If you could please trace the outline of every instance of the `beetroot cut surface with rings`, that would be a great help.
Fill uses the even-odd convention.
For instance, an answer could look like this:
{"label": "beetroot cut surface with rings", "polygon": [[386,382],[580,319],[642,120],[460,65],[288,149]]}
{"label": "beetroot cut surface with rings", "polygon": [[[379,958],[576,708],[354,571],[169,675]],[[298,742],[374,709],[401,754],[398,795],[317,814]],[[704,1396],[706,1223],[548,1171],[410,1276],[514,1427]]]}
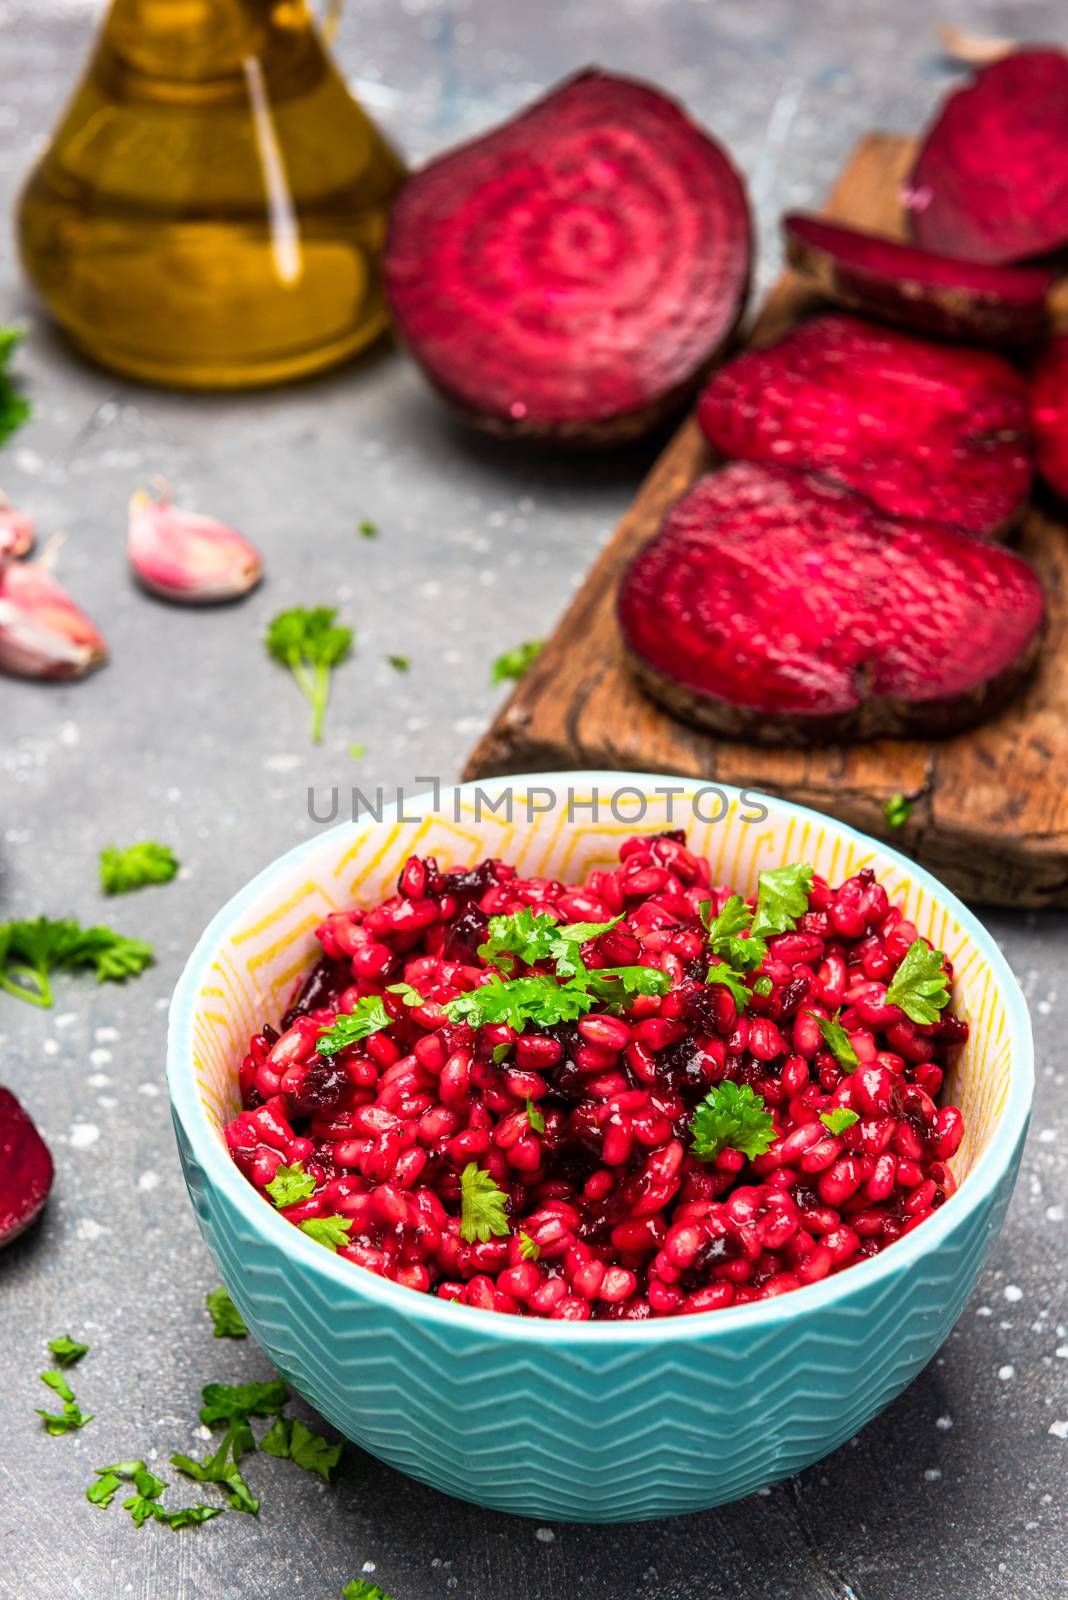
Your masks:
{"label": "beetroot cut surface with rings", "polygon": [[1031,417],[1034,434],[1037,466],[1042,477],[1061,498],[1068,501],[1068,334],[1051,340],[1037,360],[1031,379]]}
{"label": "beetroot cut surface with rings", "polygon": [[0,1087],[0,1247],[9,1243],[32,1225],[43,1209],[53,1184],[54,1170],[51,1155],[35,1125],[14,1095],[8,1089]]}
{"label": "beetroot cut surface with rings", "polygon": [[945,734],[977,722],[1005,702],[1026,676],[1038,654],[1044,619],[1043,591],[1035,571],[1017,554],[938,523],[906,522],[882,516],[864,499],[812,475],[736,463],[701,480],[670,509],[658,536],[638,554],[623,579],[617,610],[630,663],[642,685],[678,717],[716,731],[772,744]]}
{"label": "beetroot cut surface with rings", "polygon": [[851,316],[831,314],[807,320],[775,343],[743,352],[716,373],[703,392],[698,409],[699,424],[715,448],[728,458],[820,471],[867,497],[878,508],[894,516],[941,521],[990,538],[1006,533],[1024,509],[1033,474],[1026,383],[1006,361],[993,353],[932,343]]}
{"label": "beetroot cut surface with rings", "polygon": [[1045,328],[1047,295],[1056,277],[1045,269],[972,264],[804,213],[789,213],[782,223],[790,264],[831,299],[910,331],[985,345],[1010,346],[1027,345],[1041,336]]}
{"label": "beetroot cut surface with rings", "polygon": [[639,436],[683,402],[733,333],[744,307],[751,260],[751,223],[743,184],[724,151],[675,101],[638,81],[591,69],[568,81],[511,121],[434,161],[406,183],[393,209],[385,257],[386,287],[396,327],[428,377],[471,421],[493,432],[588,444],[611,443]]}
{"label": "beetroot cut surface with rings", "polygon": [[973,82],[949,96],[925,137],[907,183],[906,206],[911,235],[922,247],[969,261],[994,265],[1026,260],[1054,251],[1068,242],[1068,57],[1058,49],[1018,50],[978,72]]}

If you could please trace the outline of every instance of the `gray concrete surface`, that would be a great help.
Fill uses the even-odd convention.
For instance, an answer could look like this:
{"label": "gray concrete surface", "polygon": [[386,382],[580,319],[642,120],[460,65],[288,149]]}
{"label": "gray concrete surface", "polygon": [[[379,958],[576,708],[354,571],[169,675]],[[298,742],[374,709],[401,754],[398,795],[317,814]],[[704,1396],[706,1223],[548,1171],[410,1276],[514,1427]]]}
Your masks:
{"label": "gray concrete surface", "polygon": [[[256,1348],[213,1340],[201,1305],[216,1280],[181,1186],[163,1087],[164,1006],[183,959],[210,914],[249,875],[310,830],[306,786],[454,774],[495,704],[487,666],[503,647],[546,632],[634,490],[642,460],[549,464],[468,439],[445,420],[406,361],[390,353],[294,391],[221,400],[160,394],[115,380],[74,360],[29,306],[4,232],[1,313],[30,320],[24,370],[36,416],[0,458],[0,484],[49,531],[66,530],[60,575],[108,634],[114,661],[91,681],[58,689],[0,681],[0,918],[44,912],[111,919],[158,946],[158,966],[126,989],[63,980],[53,1012],[37,1012],[0,996],[0,1075],[31,1107],[56,1154],[60,1176],[43,1225],[0,1258],[0,1595],[6,1600],[221,1600],[221,1596],[329,1600],[363,1570],[398,1600],[605,1600],[640,1594],[648,1600],[1009,1600],[1067,1595],[1068,1311],[1064,1303],[1065,1153],[1066,918],[995,914],[989,918],[1033,1004],[1039,1063],[1036,1111],[1019,1189],[991,1267],[940,1357],[886,1414],[832,1458],[761,1497],[703,1516],[632,1528],[544,1527],[448,1502],[351,1449],[334,1490],[267,1456],[252,1468],[265,1503],[258,1521],[235,1514],[179,1535],[89,1507],[81,1496],[94,1463],[191,1447],[201,1385],[268,1374]],[[856,136],[872,125],[915,128],[949,81],[924,0],[718,0],[352,0],[337,49],[367,100],[415,159],[502,116],[569,69],[592,60],[658,78],[728,141],[749,179],[762,226],[762,285],[776,272],[778,210],[819,199]],[[135,594],[123,569],[124,510],[129,491],[158,472],[189,502],[243,526],[265,551],[270,580],[243,607],[193,616]],[[5,0],[1,7],[0,216],[80,64],[97,6],[77,0]],[[261,624],[282,604],[339,602],[359,629],[359,652],[339,678],[323,747],[308,747],[304,703],[262,653]],[[50,1439],[36,1425],[47,1337],[68,1329],[93,1343],[74,1385],[96,1420],[80,1435]],[[99,847],[150,835],[173,844],[184,865],[179,882],[104,906],[95,883]],[[1039,39],[1067,31],[1061,5],[945,2],[940,17]],[[411,654],[412,673],[400,678],[381,662],[387,650]],[[360,541],[353,528],[365,516],[382,528],[378,542]],[[345,752],[358,739],[369,753],[358,766]]]}

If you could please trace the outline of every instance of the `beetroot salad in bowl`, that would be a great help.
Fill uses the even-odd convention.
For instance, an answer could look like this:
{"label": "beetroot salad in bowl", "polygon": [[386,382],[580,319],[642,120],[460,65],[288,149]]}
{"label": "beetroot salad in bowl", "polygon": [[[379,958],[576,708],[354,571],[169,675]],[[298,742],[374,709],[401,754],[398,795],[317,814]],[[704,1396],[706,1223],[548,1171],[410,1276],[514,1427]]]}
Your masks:
{"label": "beetroot salad in bowl", "polygon": [[[388,817],[328,832],[267,870],[209,928],[174,999],[170,1070],[179,1143],[197,1213],[235,1301],[279,1367],[337,1426],[390,1462],[455,1494],[531,1514],[606,1519],[686,1510],[732,1498],[823,1453],[884,1405],[938,1347],[975,1279],[1011,1190],[1030,1097],[1030,1045],[1022,1002],[996,948],[961,905],[912,864],[837,823],[768,798],[756,820],[728,789],[724,815],[661,816],[647,803],[640,826],[568,815],[475,819],[471,785],[454,806],[407,827]],[[636,1443],[659,1406],[671,1423],[648,1461]],[[613,774],[528,780],[566,794],[567,780],[608,788]],[[524,1373],[500,1415],[492,1399],[509,1370]],[[503,1485],[493,1463],[503,1448],[516,1458]],[[516,1410],[538,1418],[532,1432],[508,1428]],[[636,1390],[630,1360],[651,1384]]]}

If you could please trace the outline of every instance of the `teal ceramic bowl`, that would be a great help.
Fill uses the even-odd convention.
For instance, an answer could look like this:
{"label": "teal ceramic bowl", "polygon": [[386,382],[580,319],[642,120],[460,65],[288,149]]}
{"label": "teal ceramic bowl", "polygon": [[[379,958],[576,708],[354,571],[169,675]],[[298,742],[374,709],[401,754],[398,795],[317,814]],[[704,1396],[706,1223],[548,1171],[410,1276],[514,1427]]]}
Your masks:
{"label": "teal ceramic bowl", "polygon": [[[342,1433],[402,1472],[479,1505],[545,1519],[609,1522],[691,1512],[746,1495],[834,1451],[900,1393],[940,1348],[975,1284],[1007,1209],[1025,1137],[1033,1086],[1032,1042],[1025,1002],[995,942],[968,910],[922,869],[880,843],[785,801],[653,775],[573,773],[498,780],[446,793],[437,811],[425,800],[320,834],[271,865],[229,901],[204,932],[176,989],[171,1010],[168,1074],[179,1149],[193,1206],[220,1273],[256,1338],[289,1382]],[[972,1022],[972,1037],[946,1088],[964,1110],[968,1133],[954,1164],[960,1189],[936,1215],[876,1258],[770,1302],[638,1324],[567,1324],[499,1315],[445,1303],[377,1278],[332,1254],[283,1221],[231,1164],[219,1130],[238,1105],[235,1075],[249,1032],[281,1015],[294,984],[314,957],[314,926],[327,910],[387,895],[407,854],[432,852],[446,865],[497,854],[526,872],[573,878],[614,858],[622,836],[686,825],[691,845],[711,858],[715,878],[749,889],[761,869],[804,858],[834,880],[869,864],[912,919],[955,962],[957,1006]]]}

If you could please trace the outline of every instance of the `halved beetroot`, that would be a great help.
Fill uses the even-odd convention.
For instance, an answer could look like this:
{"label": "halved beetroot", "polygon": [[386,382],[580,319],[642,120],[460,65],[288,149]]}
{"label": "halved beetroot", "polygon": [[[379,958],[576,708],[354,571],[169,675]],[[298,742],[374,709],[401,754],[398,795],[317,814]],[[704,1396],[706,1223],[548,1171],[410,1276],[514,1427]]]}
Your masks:
{"label": "halved beetroot", "polygon": [[1020,556],[940,523],[905,522],[880,515],[865,499],[809,474],[738,463],[700,480],[669,512],[659,534],[632,562],[621,587],[618,610],[628,657],[641,683],[676,715],[721,733],[767,742],[801,742],[941,734],[975,723],[1007,699],[1035,660],[1043,623],[1043,596],[1038,577]]}
{"label": "halved beetroot", "polygon": [[908,181],[905,198],[911,233],[924,248],[980,263],[1003,264],[1047,254],[1068,242],[1068,57],[1058,49],[1019,50],[982,69],[971,83],[949,96],[925,136]]}
{"label": "halved beetroot", "polygon": [[985,344],[1018,345],[1033,342],[1044,330],[1047,293],[1055,281],[1054,273],[1041,269],[975,265],[802,213],[790,213],[782,220],[789,262],[830,298],[912,331]]}
{"label": "halved beetroot", "polygon": [[52,1185],[54,1173],[52,1159],[47,1147],[31,1119],[11,1092],[0,1086],[0,1247],[10,1242],[32,1224],[43,1209]]}
{"label": "halved beetroot", "polygon": [[590,69],[501,127],[434,161],[405,184],[392,213],[385,260],[386,286],[397,328],[432,382],[474,422],[493,432],[598,444],[636,437],[681,403],[730,337],[744,308],[751,256],[751,227],[743,184],[720,146],[671,99],[641,82]]}
{"label": "halved beetroot", "polygon": [[701,397],[697,418],[712,444],[726,457],[822,471],[852,488],[892,515],[944,521],[982,535],[997,536],[1008,529],[1023,508],[1032,478],[1026,382],[1003,359],[991,353],[934,344],[845,315],[827,315],[806,321],[775,343],[740,354],[715,374]]}
{"label": "halved beetroot", "polygon": [[1037,466],[1043,478],[1061,496],[1068,500],[1068,334],[1051,340],[1040,356],[1033,371],[1031,385],[1031,421],[1034,434]]}

